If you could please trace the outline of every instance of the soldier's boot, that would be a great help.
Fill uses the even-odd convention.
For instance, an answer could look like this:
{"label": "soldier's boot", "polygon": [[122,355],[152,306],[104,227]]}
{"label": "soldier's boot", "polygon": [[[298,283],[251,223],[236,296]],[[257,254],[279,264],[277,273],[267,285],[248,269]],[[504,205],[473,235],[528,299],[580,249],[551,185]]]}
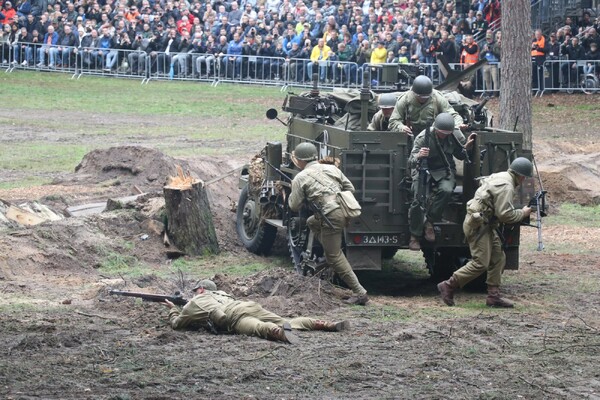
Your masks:
{"label": "soldier's boot", "polygon": [[449,306],[455,306],[454,298],[454,294],[455,290],[459,288],[460,286],[458,282],[454,276],[451,276],[448,280],[440,282],[437,286],[439,292],[444,303]]}
{"label": "soldier's boot", "polygon": [[346,304],[355,305],[363,305],[364,307],[369,300],[368,296],[369,295],[366,294],[362,295],[354,295],[344,301]]}
{"label": "soldier's boot", "polygon": [[507,308],[513,308],[514,304],[510,301],[501,297],[500,294],[499,286],[488,285],[488,295],[486,299],[486,304],[488,307]]}
{"label": "soldier's boot", "polygon": [[330,322],[321,320],[317,320],[314,325],[313,330],[317,330],[333,332],[338,332],[346,330],[349,328],[349,321],[344,320],[336,323],[334,322]]}
{"label": "soldier's boot", "polygon": [[298,338],[292,333],[292,329],[289,323],[285,322],[282,327],[275,327],[269,330],[267,334],[267,339],[270,340],[293,344],[298,342]]}
{"label": "soldier's boot", "polygon": [[411,235],[408,247],[410,248],[408,249],[414,251],[418,251],[421,249],[419,241],[419,239],[414,236]]}
{"label": "soldier's boot", "polygon": [[431,222],[427,221],[424,225],[424,239],[430,242],[435,242],[436,239],[435,234],[434,228]]}

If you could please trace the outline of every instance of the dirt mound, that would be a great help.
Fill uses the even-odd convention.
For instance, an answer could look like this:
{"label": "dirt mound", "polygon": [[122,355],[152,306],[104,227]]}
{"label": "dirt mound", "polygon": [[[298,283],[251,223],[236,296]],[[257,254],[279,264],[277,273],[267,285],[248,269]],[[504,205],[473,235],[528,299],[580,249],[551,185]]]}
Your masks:
{"label": "dirt mound", "polygon": [[563,158],[558,158],[546,161],[539,166],[540,174],[548,194],[549,201],[553,204],[558,205],[565,202],[576,203],[582,205],[595,205],[600,204],[600,153],[594,153],[590,154],[571,154],[567,157]]}
{"label": "dirt mound", "polygon": [[149,185],[153,187],[162,187],[168,177],[176,174],[176,165],[180,165],[185,170],[190,170],[187,162],[170,157],[157,150],[140,146],[121,146],[94,150],[85,155],[80,164],[76,166],[75,171],[80,177],[90,182],[98,183],[116,180],[120,182],[138,185],[145,188]]}
{"label": "dirt mound", "polygon": [[281,268],[262,271],[249,277],[237,277],[233,278],[219,273],[213,278],[218,287],[240,298],[250,298],[262,304],[266,309],[285,316],[308,316],[325,312],[342,306],[342,298],[347,297],[351,294],[349,290],[343,289],[317,276],[307,277],[296,274],[290,269]]}

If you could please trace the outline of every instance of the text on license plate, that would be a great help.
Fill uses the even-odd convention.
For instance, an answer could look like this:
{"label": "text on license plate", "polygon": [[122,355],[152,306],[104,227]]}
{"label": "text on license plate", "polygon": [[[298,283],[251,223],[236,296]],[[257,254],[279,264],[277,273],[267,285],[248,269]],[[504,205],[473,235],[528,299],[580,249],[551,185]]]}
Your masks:
{"label": "text on license plate", "polygon": [[396,245],[400,243],[399,235],[392,235],[383,234],[379,235],[354,235],[353,242],[358,245],[362,244],[365,245]]}

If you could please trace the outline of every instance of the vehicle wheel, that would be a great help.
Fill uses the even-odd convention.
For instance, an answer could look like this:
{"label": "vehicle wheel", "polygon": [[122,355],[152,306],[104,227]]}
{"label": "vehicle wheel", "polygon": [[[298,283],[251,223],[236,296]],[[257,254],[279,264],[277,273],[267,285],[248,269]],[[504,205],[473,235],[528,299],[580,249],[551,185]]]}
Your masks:
{"label": "vehicle wheel", "polygon": [[[268,255],[276,238],[277,228],[264,222],[264,215],[265,207],[261,206],[257,198],[252,197],[249,193],[247,184],[241,191],[238,203],[236,223],[237,231],[239,237],[246,249],[253,253],[260,255]],[[273,207],[268,204],[267,207]]]}
{"label": "vehicle wheel", "polygon": [[383,247],[382,250],[382,257],[384,260],[388,260],[393,258],[398,250],[400,248],[396,247]]}
{"label": "vehicle wheel", "polygon": [[600,80],[595,75],[591,74],[586,74],[582,79],[580,83],[582,90],[585,94],[590,94],[597,93],[600,88]]}
{"label": "vehicle wheel", "polygon": [[[469,261],[470,255],[468,249],[453,249],[444,248],[440,249],[424,249],[423,251],[427,266],[431,276],[431,280],[436,284],[450,278],[454,272],[463,266]],[[474,291],[480,291],[486,288],[486,280],[487,274],[485,273],[480,276],[466,285],[464,289]]]}

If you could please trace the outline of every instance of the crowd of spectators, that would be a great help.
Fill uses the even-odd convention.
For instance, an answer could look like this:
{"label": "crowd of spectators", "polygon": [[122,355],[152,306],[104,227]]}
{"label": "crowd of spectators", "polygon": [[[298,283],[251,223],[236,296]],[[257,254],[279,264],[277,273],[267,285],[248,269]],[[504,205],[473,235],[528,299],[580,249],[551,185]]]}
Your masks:
{"label": "crowd of spectators", "polygon": [[[14,2],[1,0],[0,21],[3,25],[0,36],[1,62],[48,68],[66,68],[78,61],[83,67],[143,74],[150,64],[153,73],[197,77],[228,74],[231,78],[243,78],[250,75],[262,79],[278,79],[282,73],[297,81],[309,79],[312,73],[318,73],[322,81],[351,80],[364,64],[401,63],[431,64],[442,53],[448,62],[470,65],[485,57],[491,63],[483,71],[483,80],[490,91],[497,90],[501,43],[500,23],[501,13],[500,0],[449,1],[445,0],[315,0],[310,3],[299,0],[242,0],[238,1],[136,0],[19,0]],[[540,62],[561,55],[574,59],[597,56],[598,20],[592,21],[588,12],[576,23],[570,18],[537,49]]]}

